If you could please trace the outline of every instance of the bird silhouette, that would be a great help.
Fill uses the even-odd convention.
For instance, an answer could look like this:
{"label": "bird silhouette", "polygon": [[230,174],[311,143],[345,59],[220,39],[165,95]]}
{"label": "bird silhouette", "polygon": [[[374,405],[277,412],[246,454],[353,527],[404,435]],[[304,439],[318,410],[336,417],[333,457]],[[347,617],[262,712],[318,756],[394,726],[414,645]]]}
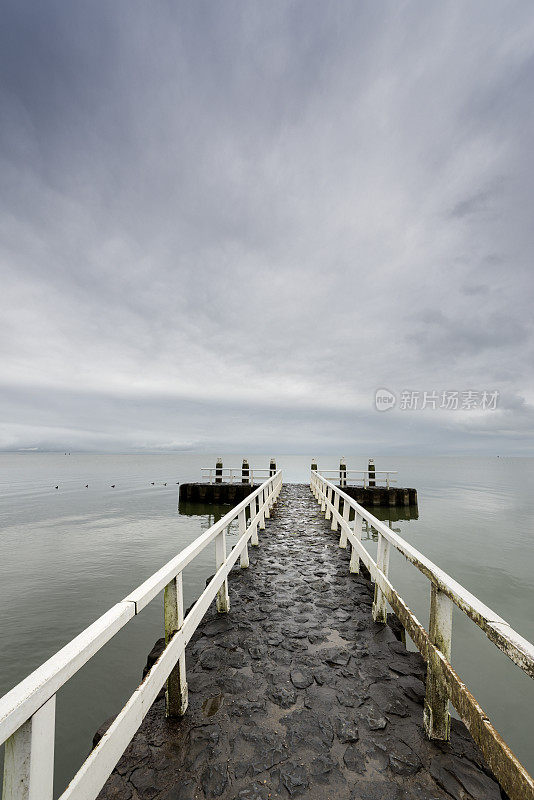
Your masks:
{"label": "bird silhouette", "polygon": [[111,485],[111,488],[115,488],[115,485]]}
{"label": "bird silhouette", "polygon": [[163,485],[166,487],[167,485],[166,481]]}
{"label": "bird silhouette", "polygon": [[57,484],[55,487],[56,491],[59,487]]}
{"label": "bird silhouette", "polygon": [[151,482],[151,485],[153,486],[156,484],[153,482]]}
{"label": "bird silhouette", "polygon": [[88,484],[84,486],[86,487],[84,488],[88,488]]}

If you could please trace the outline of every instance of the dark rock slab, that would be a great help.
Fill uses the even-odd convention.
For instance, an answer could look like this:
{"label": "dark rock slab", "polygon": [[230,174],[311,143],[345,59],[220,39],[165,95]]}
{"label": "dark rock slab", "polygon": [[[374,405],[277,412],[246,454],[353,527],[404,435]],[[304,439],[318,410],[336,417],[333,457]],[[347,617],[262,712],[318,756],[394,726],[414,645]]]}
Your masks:
{"label": "dark rock slab", "polygon": [[[417,653],[408,652],[401,640],[402,628],[393,616],[385,627],[372,621],[373,586],[365,569],[358,575],[349,574],[349,550],[342,550],[306,486],[285,486],[265,531],[260,532],[260,547],[250,547],[250,569],[244,570],[237,565],[229,577],[231,613],[219,616],[213,605],[189,644],[186,656],[190,706],[182,719],[165,719],[163,690],[99,796],[101,800],[263,800],[297,798],[320,800],[500,800],[500,790],[463,725],[453,720],[450,744],[428,742],[422,728],[425,664]],[[148,658],[145,674],[163,651],[164,641],[159,639]],[[95,735],[95,746],[113,721],[107,720]]]}

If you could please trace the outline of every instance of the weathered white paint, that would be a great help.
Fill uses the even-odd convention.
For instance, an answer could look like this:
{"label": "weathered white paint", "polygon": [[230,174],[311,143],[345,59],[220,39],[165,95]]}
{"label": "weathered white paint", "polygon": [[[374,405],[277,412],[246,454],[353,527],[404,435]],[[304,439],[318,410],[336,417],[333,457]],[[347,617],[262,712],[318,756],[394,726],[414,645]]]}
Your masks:
{"label": "weathered white paint", "polygon": [[[439,679],[440,671],[432,652],[428,661],[424,718],[425,729],[429,737],[447,741],[449,737],[450,726],[449,699],[447,691]],[[452,633],[453,605],[452,600],[437,588],[435,584],[431,584],[431,595],[429,625],[430,642],[440,651],[448,663],[451,655]]]}
{"label": "weathered white paint", "polygon": [[[241,553],[241,557],[240,564],[241,568],[249,568],[249,562],[248,545],[246,542]],[[239,514],[238,523],[239,521],[239,530],[240,536],[243,536],[246,530],[246,525],[245,510],[243,509]]]}
{"label": "weathered white paint", "polygon": [[214,483],[214,474],[217,480],[215,482],[242,482],[245,478],[245,482],[252,485],[256,479],[260,479],[264,480],[271,475],[270,469],[255,469],[249,468],[246,474],[243,473],[243,467],[235,468],[218,468],[214,469],[209,467],[207,468],[201,468],[202,479],[211,484]]}
{"label": "weathered white paint", "polygon": [[[179,717],[185,714],[188,703],[188,690],[186,676],[185,649],[180,656],[176,665],[171,672],[167,680],[166,695],[166,717]],[[165,587],[164,597],[165,642],[167,646],[172,638],[182,626],[184,619],[183,588],[182,573],[180,573]]]}
{"label": "weathered white paint", "polygon": [[[369,470],[343,470],[340,463],[340,470],[320,470],[319,474],[328,479],[334,479],[338,478],[341,488],[349,484],[356,484],[361,483],[365,489],[368,483]],[[375,484],[384,483],[388,489],[392,483],[397,483],[396,479],[389,477],[399,473],[395,470],[374,470]]]}
{"label": "weathered white paint", "polygon": [[249,524],[252,530],[251,539],[251,546],[259,546],[258,529],[258,522],[256,516],[256,499],[252,499],[249,509],[250,519]]}
{"label": "weathered white paint", "polygon": [[55,725],[55,713],[56,699],[54,695],[6,741],[5,748],[2,800],[52,800],[53,788]]}
{"label": "weathered white paint", "polygon": [[[6,741],[3,800],[51,800],[52,790],[55,694],[60,687],[119,630],[164,588],[164,598],[166,647],[162,655],[86,761],[62,796],[63,800],[95,799],[165,682],[169,680],[168,709],[171,713],[183,713],[187,704],[187,688],[185,670],[185,647],[215,597],[228,609],[228,574],[239,558],[248,560],[248,543],[269,506],[274,505],[282,487],[282,472],[278,471],[213,526],[121,602],[116,605],[0,700],[0,743]],[[215,539],[217,572],[184,620],[183,612],[182,569]],[[226,555],[225,535],[228,524],[239,518],[240,538],[230,554]],[[245,510],[258,497],[259,506],[247,529]]]}
{"label": "weathered white paint", "polygon": [[331,530],[338,532],[337,531],[338,526],[337,519],[339,515],[339,505],[340,497],[336,492],[334,499],[333,505],[334,505],[332,516]]}
{"label": "weathered white paint", "polygon": [[347,548],[347,541],[346,526],[348,526],[349,521],[350,509],[350,505],[343,500],[343,523],[345,523],[341,525],[341,532],[339,544],[340,548]]}
{"label": "weathered white paint", "polygon": [[[377,560],[377,569],[381,571],[384,576],[388,577],[389,565],[390,544],[380,532],[378,537]],[[375,593],[372,613],[375,621],[383,623],[387,622],[387,604],[386,597],[380,588],[379,584],[375,584]]]}
{"label": "weathered white paint", "polygon": [[158,660],[149,672],[142,683],[116,718],[97,746],[86,760],[65,792],[61,795],[60,800],[94,800],[134,735],[177,660],[185,648],[224,581],[240,556],[250,536],[250,529],[240,538],[228,556],[224,565],[215,575],[189,612],[180,630],[174,635]]}
{"label": "weathered white paint", "polygon": [[[340,514],[338,520],[352,546],[351,572],[357,555],[365,564],[375,584],[375,601],[372,612],[385,621],[386,601],[390,603],[398,618],[427,662],[429,673],[425,703],[424,722],[428,734],[434,738],[446,739],[449,731],[448,701],[452,703],[465,723],[500,783],[512,800],[534,800],[534,781],[493,727],[483,710],[455,672],[450,663],[453,603],[482,628],[491,640],[530,676],[534,678],[534,646],[518,634],[503,620],[453,579],[347,495],[313,470],[309,482],[318,495],[318,501],[335,513],[334,505],[329,498],[329,489],[336,492],[355,509],[356,518],[353,531]],[[387,575],[389,550],[391,544],[398,550],[431,581],[432,592],[431,601],[430,632],[426,631],[394,588]],[[379,546],[376,564],[360,540],[362,518],[379,533]]]}
{"label": "weathered white paint", "polygon": [[0,744],[10,736],[56,693],[59,688],[73,675],[108,641],[135,615],[135,604],[124,601],[114,606],[57,653],[0,699]]}
{"label": "weathered white paint", "polygon": [[360,573],[360,563],[359,550],[354,544],[354,539],[358,542],[361,549],[361,541],[362,519],[359,513],[356,512],[353,524],[352,532],[348,524],[345,530],[345,534],[349,539],[347,531],[351,531],[353,535],[351,550],[351,558],[349,568],[351,573]]}
{"label": "weathered white paint", "polygon": [[260,516],[259,526],[260,530],[264,530],[265,528],[265,515],[263,510],[265,502],[265,492],[262,490],[259,501],[261,507]]}
{"label": "weathered white paint", "polygon": [[332,486],[327,486],[326,496],[325,515],[325,519],[327,520],[331,518],[331,514],[332,506],[331,502],[332,500],[332,494],[333,490]]}
{"label": "weathered white paint", "polygon": [[363,507],[341,490],[322,477],[320,473],[314,473],[312,480],[318,481],[321,491],[320,496],[323,502],[333,510],[333,506],[326,496],[327,490],[334,490],[379,533],[380,533],[422,573],[452,600],[454,604],[473,620],[500,649],[529,675],[534,678],[534,645],[512,629],[508,623],[455,580]]}
{"label": "weathered white paint", "polygon": [[[226,533],[227,529],[223,529],[215,539],[216,553],[216,568],[217,572],[225,563],[226,559]],[[217,598],[216,602],[217,606],[217,611],[220,613],[228,613],[230,610],[230,605],[228,589],[228,581],[226,578],[223,582],[217,594]]]}

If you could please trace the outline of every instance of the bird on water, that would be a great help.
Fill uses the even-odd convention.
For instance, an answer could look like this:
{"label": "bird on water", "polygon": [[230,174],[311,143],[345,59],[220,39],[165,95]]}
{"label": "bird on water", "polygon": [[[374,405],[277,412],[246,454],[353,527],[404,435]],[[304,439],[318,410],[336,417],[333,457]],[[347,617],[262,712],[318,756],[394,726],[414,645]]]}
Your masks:
{"label": "bird on water", "polygon": [[115,488],[115,484],[110,486],[112,487],[110,488]]}

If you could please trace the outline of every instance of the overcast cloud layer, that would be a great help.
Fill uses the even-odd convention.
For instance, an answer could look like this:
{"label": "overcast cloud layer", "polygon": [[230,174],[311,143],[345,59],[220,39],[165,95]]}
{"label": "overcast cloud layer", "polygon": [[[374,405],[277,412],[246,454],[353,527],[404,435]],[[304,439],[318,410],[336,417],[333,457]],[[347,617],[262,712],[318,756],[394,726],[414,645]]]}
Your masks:
{"label": "overcast cloud layer", "polygon": [[[2,312],[0,348],[0,449],[213,449],[280,452],[367,451],[532,453],[534,412],[533,262],[534,246],[534,8],[531,2],[227,2],[32,2],[3,0],[0,36],[0,253]],[[374,392],[379,386],[393,390],[500,390],[498,411],[374,411]]]}

